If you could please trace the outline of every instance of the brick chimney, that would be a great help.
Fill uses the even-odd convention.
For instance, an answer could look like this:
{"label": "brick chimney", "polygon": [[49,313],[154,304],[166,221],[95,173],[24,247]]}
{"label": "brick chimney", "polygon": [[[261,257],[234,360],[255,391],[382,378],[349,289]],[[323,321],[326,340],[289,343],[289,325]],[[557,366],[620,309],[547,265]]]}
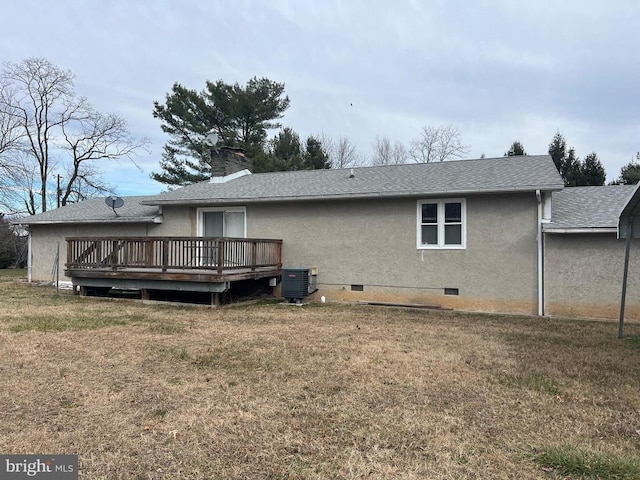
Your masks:
{"label": "brick chimney", "polygon": [[252,165],[251,160],[245,156],[245,150],[238,147],[225,147],[227,146],[219,148],[212,156],[211,161],[211,174],[212,178],[223,177],[230,175],[245,169],[250,169]]}

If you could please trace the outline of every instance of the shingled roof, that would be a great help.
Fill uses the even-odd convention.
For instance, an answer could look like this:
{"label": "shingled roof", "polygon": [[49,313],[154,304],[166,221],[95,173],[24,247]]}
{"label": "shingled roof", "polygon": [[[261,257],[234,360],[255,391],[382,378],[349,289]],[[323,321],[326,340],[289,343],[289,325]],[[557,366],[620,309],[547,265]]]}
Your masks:
{"label": "shingled roof", "polygon": [[619,216],[636,189],[636,185],[611,185],[607,186],[568,187],[552,195],[552,221],[543,227],[545,232],[554,233],[569,233],[577,231],[598,231],[613,232],[617,231]]}
{"label": "shingled roof", "polygon": [[125,197],[125,205],[117,211],[117,216],[104,202],[104,198],[95,198],[21,219],[15,223],[28,224],[108,223],[144,223],[161,222],[160,205],[218,205],[262,202],[337,199],[408,197],[484,193],[500,193],[542,190],[561,190],[564,184],[549,155],[542,155],[456,161],[425,164],[411,164],[329,170],[312,170],[240,175],[231,175],[228,181],[220,183],[206,181],[154,196],[139,196]]}
{"label": "shingled roof", "polygon": [[203,182],[158,195],[141,203],[148,205],[182,204],[200,205],[329,199],[450,195],[484,193],[499,193],[542,190],[558,190],[563,188],[563,182],[550,156],[542,155],[454,161],[424,164],[407,164],[347,169],[294,171],[244,175],[222,183]]}
{"label": "shingled roof", "polygon": [[124,198],[125,204],[116,210],[117,217],[112,208],[106,205],[104,197],[94,198],[77,203],[71,204],[39,214],[19,219],[13,222],[26,225],[35,224],[59,224],[90,223],[94,224],[105,223],[156,223],[161,222],[160,209],[156,206],[142,205],[141,202],[154,198],[149,196],[131,196]]}

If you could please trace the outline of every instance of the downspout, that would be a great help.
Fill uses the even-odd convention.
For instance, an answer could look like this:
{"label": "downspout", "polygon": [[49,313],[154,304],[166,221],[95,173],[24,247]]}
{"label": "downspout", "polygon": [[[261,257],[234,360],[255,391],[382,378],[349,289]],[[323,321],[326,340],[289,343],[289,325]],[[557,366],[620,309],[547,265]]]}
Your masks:
{"label": "downspout", "polygon": [[544,289],[543,254],[543,241],[542,224],[543,208],[541,192],[538,188],[536,191],[537,204],[537,287],[538,299],[537,303],[538,307],[538,316],[544,316]]}
{"label": "downspout", "polygon": [[624,262],[623,280],[622,289],[620,310],[618,334],[618,338],[623,338],[624,320],[628,274],[629,257],[630,251],[631,241],[633,234],[633,215],[630,215],[629,217],[626,235],[625,255]]}
{"label": "downspout", "polygon": [[28,239],[28,243],[27,262],[27,266],[28,282],[31,283],[32,281],[32,234],[30,229],[29,228]]}

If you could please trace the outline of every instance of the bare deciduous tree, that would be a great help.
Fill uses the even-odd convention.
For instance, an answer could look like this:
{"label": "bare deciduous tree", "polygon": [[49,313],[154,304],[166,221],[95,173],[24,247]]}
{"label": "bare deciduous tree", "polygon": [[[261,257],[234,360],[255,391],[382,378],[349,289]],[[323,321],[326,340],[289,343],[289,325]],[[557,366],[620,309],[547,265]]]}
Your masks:
{"label": "bare deciduous tree", "polygon": [[347,137],[340,136],[335,141],[323,133],[317,136],[331,163],[331,168],[338,169],[354,167],[362,165],[363,163],[362,157],[358,154],[356,147]]}
{"label": "bare deciduous tree", "polygon": [[373,152],[372,160],[371,161],[372,165],[389,165],[391,162],[391,151],[392,149],[390,140],[386,137],[381,138],[377,136],[375,142],[372,144]]}
{"label": "bare deciduous tree", "polygon": [[[21,137],[21,131],[18,119],[13,115],[0,115],[0,168],[5,165],[7,161],[4,157],[5,154],[16,147]],[[0,94],[4,91],[1,84],[0,86]]]}
{"label": "bare deciduous tree", "polygon": [[66,172],[66,178],[70,178],[75,175],[75,181],[67,183],[67,187],[61,192],[61,205],[73,203],[77,203],[83,200],[103,194],[107,192],[111,193],[115,193],[115,188],[111,185],[104,183],[102,179],[102,173],[94,164],[88,163],[81,163],[77,169],[73,166],[69,166]]}
{"label": "bare deciduous tree", "polygon": [[333,168],[347,168],[359,166],[363,163],[362,157],[357,152],[356,146],[346,137],[340,137],[335,141],[334,154],[332,160]]}
{"label": "bare deciduous tree", "polygon": [[[78,190],[74,184],[79,180],[79,173],[84,162],[117,159],[124,157],[130,158],[138,149],[147,145],[148,139],[135,140],[128,134],[125,121],[116,114],[103,115],[95,112],[84,97],[77,96],[74,90],[74,75],[68,70],[60,69],[44,58],[28,58],[19,63],[6,63],[0,75],[0,136],[2,145],[0,166],[13,172],[15,177],[5,180],[13,192],[21,192],[25,212],[32,214],[47,210],[50,197],[48,186],[57,157],[62,166],[67,166],[70,172],[63,189],[66,201],[74,190]],[[92,179],[90,183],[97,185],[102,183],[100,179]],[[8,203],[9,198],[5,196],[2,203]],[[14,211],[17,204],[12,203]]]}
{"label": "bare deciduous tree", "polygon": [[442,162],[440,161],[460,159],[467,155],[470,149],[468,146],[462,144],[460,138],[460,133],[457,127],[451,125],[446,126],[435,127],[429,126],[423,127],[420,139],[411,141],[411,147],[409,153],[410,157],[417,163]]}
{"label": "bare deciduous tree", "polygon": [[[147,139],[137,140],[128,133],[126,121],[120,116],[115,114],[102,114],[86,106],[82,111],[61,125],[64,147],[70,154],[73,166],[69,170],[65,188],[61,197],[61,205],[65,205],[72,194],[78,195],[81,191],[89,191],[85,187],[90,187],[97,192],[105,191],[97,168],[85,167],[88,162],[100,160],[111,160],[126,157],[133,161],[132,156],[137,150],[146,146]],[[76,182],[83,184],[85,188],[82,188]]]}
{"label": "bare deciduous tree", "polygon": [[10,216],[17,214],[25,213],[32,214],[36,213],[36,207],[37,203],[36,198],[38,194],[37,187],[39,175],[38,168],[33,162],[31,158],[24,152],[17,150],[12,152],[11,156],[6,163],[0,164],[0,210]]}
{"label": "bare deciduous tree", "polygon": [[393,149],[391,153],[392,155],[392,163],[397,165],[398,164],[403,164],[407,163],[408,157],[408,152],[405,146],[400,141],[395,141]]}
{"label": "bare deciduous tree", "polygon": [[59,69],[45,59],[39,58],[30,58],[16,64],[6,62],[2,75],[0,94],[0,114],[10,119],[9,121],[17,122],[21,131],[21,137],[25,139],[19,150],[28,151],[39,167],[40,183],[40,203],[42,211],[47,210],[47,181],[50,171],[50,149],[53,130],[63,122],[68,109],[73,109],[73,76],[70,71]]}
{"label": "bare deciduous tree", "polygon": [[[20,176],[22,172],[20,162],[15,161],[15,151],[18,146],[22,133],[18,118],[13,115],[4,115],[0,114],[0,214],[4,212],[10,215],[16,213],[15,204],[20,205],[19,209],[22,209],[22,201],[15,187],[16,178]],[[0,84],[0,94],[4,93],[9,95],[3,84]]]}
{"label": "bare deciduous tree", "polygon": [[405,147],[401,142],[397,141],[392,145],[391,141],[386,137],[381,138],[377,137],[373,145],[373,150],[372,165],[392,165],[403,164],[407,162],[408,155]]}

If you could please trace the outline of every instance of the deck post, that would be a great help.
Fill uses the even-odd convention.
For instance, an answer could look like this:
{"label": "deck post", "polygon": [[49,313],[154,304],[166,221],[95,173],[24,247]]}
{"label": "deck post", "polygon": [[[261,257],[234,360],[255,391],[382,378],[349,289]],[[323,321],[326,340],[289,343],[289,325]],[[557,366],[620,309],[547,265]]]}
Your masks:
{"label": "deck post", "polygon": [[141,298],[143,301],[147,301],[150,300],[150,293],[148,289],[141,289]]}
{"label": "deck post", "polygon": [[67,239],[66,238],[67,248],[67,256],[66,265],[70,265],[72,262],[73,254],[72,256],[73,243]]}
{"label": "deck post", "polygon": [[168,260],[169,254],[169,241],[167,240],[163,240],[162,243],[162,271],[165,272],[167,271]]}
{"label": "deck post", "polygon": [[216,241],[218,249],[217,250],[217,258],[218,274],[222,274],[224,262],[224,257],[225,241],[220,238],[219,237]]}
{"label": "deck post", "polygon": [[219,306],[220,302],[220,296],[219,292],[211,292],[211,307],[217,308]]}
{"label": "deck post", "polygon": [[251,270],[254,271],[256,270],[256,266],[257,260],[256,262],[257,254],[257,241],[252,241],[251,260]]}
{"label": "deck post", "polygon": [[116,265],[118,248],[118,241],[113,239],[112,243],[111,256],[110,260],[110,264],[113,270],[117,269]]}

